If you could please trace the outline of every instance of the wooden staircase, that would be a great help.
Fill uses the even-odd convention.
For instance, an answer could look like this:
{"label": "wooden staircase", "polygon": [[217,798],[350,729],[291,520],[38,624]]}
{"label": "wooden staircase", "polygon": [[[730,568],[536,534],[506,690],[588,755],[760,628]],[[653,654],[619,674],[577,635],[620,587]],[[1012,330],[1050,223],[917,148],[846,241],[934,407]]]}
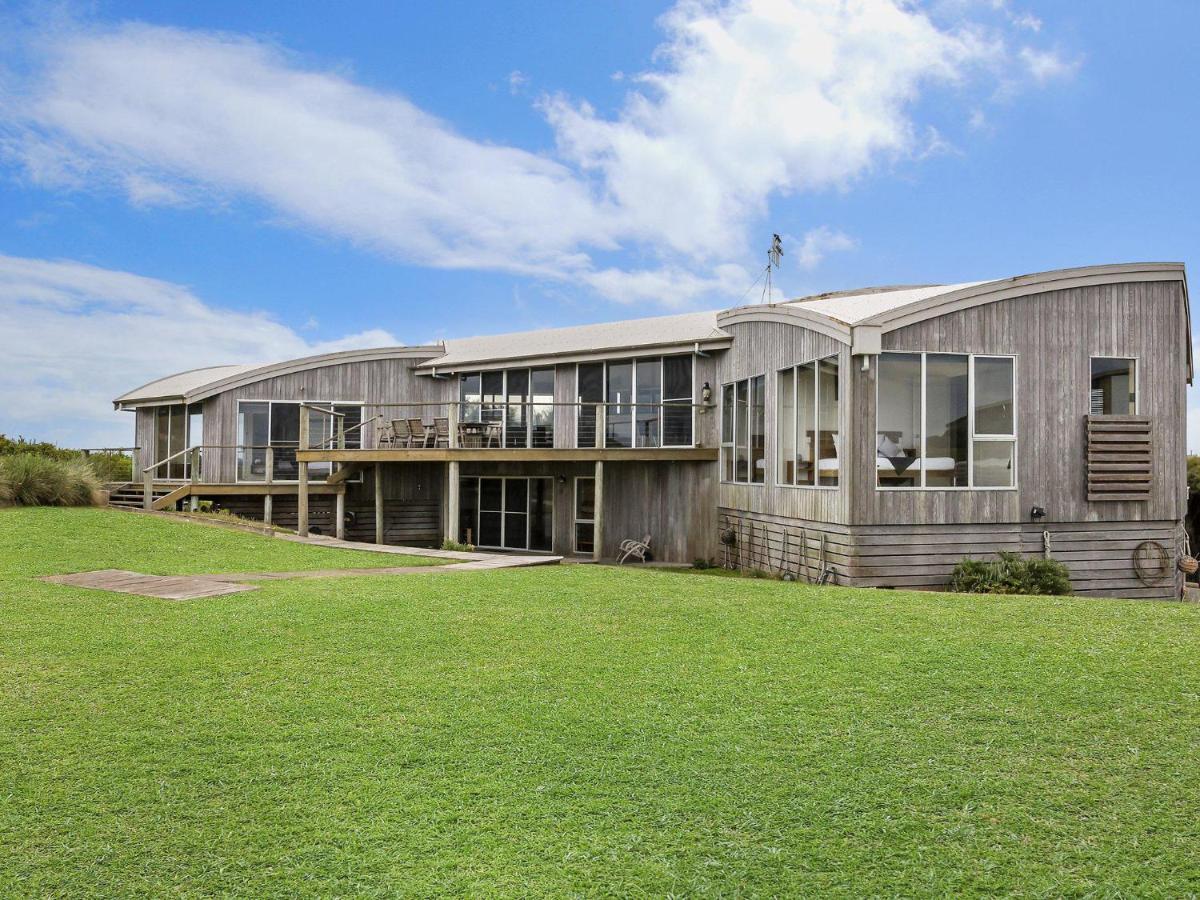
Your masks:
{"label": "wooden staircase", "polygon": [[[104,486],[109,493],[108,505],[112,507],[131,509],[143,509],[144,489],[142,483],[111,483]],[[162,498],[168,493],[168,488],[155,488],[153,495],[155,500]]]}

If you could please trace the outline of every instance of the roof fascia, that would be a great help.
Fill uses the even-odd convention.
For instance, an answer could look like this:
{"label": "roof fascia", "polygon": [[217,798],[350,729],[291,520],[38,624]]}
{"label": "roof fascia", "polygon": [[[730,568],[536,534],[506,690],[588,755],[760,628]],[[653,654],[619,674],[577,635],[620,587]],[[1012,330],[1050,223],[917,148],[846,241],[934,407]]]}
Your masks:
{"label": "roof fascia", "polygon": [[722,327],[753,322],[775,322],[805,328],[825,335],[847,345],[852,344],[852,331],[849,325],[818,312],[806,309],[772,304],[768,305],[741,307],[730,310],[718,315],[718,321]]}
{"label": "roof fascia", "polygon": [[722,336],[684,342],[661,344],[615,347],[582,353],[578,352],[567,352],[534,356],[475,357],[445,365],[436,358],[414,368],[421,374],[436,375],[475,371],[482,368],[501,369],[523,368],[623,358],[636,358],[694,352],[698,349],[709,350],[725,349],[732,345],[732,336]]}

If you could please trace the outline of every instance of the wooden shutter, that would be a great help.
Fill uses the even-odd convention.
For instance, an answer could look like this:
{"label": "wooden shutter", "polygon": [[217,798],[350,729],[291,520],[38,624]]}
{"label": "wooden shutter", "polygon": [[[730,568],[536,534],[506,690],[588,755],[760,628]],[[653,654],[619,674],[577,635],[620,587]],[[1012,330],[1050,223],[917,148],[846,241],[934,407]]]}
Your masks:
{"label": "wooden shutter", "polygon": [[1152,421],[1149,417],[1125,415],[1089,415],[1085,417],[1087,433],[1087,501],[1137,501],[1149,499],[1152,479]]}

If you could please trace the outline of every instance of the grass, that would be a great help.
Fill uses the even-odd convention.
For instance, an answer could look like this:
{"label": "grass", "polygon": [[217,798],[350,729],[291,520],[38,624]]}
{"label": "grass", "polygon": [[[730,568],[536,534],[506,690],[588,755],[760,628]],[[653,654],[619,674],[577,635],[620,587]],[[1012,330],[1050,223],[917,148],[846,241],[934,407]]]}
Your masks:
{"label": "grass", "polygon": [[270,583],[251,593],[180,603],[78,590],[31,581],[30,574],[104,565],[168,572],[174,560],[237,558],[236,570],[288,544],[129,516],[138,528],[111,526],[72,509],[0,516],[0,896],[53,896],[734,895],[957,895],[1188,896],[1200,892],[1197,809],[1200,805],[1200,608],[1183,604],[877,592],[589,566]]}
{"label": "grass", "polygon": [[201,574],[284,571],[442,564],[445,560],[420,556],[324,548],[199,524],[102,508],[58,509],[35,507],[0,509],[0,577],[63,574],[109,568],[129,569],[148,574]]}

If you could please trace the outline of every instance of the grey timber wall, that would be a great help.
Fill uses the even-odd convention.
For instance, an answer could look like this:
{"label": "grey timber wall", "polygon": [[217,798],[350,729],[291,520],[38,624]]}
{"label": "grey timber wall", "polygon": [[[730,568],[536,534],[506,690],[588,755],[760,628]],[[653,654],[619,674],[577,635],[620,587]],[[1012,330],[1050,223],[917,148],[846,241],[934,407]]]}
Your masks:
{"label": "grey timber wall", "polygon": [[[713,445],[719,445],[720,409],[720,385],[756,375],[766,375],[766,448],[768,471],[765,485],[719,484],[719,504],[722,508],[815,521],[844,524],[849,521],[847,473],[843,471],[838,488],[777,485],[776,407],[778,370],[837,353],[842,375],[842,390],[838,430],[843,442],[843,456],[849,457],[862,442],[863,426],[856,418],[846,394],[847,372],[851,365],[849,347],[831,337],[789,324],[776,322],[745,322],[726,327],[734,336],[733,348],[718,357],[713,387],[715,406],[708,426],[713,436]],[[870,445],[874,453],[873,438]]]}

